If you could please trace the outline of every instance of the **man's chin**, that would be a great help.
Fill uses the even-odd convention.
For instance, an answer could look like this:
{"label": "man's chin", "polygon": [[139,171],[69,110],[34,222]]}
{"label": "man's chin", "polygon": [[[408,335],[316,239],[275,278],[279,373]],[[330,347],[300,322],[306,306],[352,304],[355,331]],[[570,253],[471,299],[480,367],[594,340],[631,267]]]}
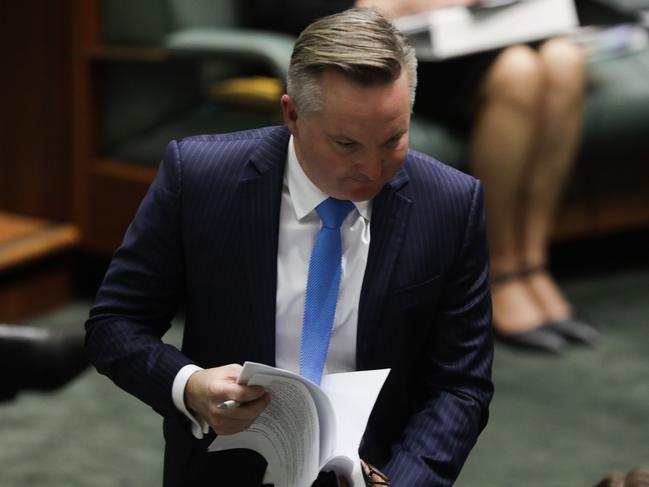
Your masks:
{"label": "man's chin", "polygon": [[335,198],[353,201],[365,201],[373,199],[380,191],[382,187],[376,184],[364,183],[358,183],[356,182],[342,189],[337,196],[335,194]]}

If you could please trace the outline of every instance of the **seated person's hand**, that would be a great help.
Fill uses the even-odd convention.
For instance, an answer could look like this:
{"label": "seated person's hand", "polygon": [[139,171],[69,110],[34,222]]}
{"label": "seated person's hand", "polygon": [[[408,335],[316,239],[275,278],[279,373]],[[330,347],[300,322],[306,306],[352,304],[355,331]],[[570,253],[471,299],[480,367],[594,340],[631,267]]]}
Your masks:
{"label": "seated person's hand", "polygon": [[356,0],[355,6],[359,7],[374,8],[388,18],[394,18],[402,16],[411,15],[442,8],[457,6],[467,6],[475,4],[479,0],[405,0],[401,1],[387,0]]}
{"label": "seated person's hand", "polygon": [[[200,415],[218,435],[234,434],[243,431],[249,427],[268,404],[270,400],[270,395],[266,394],[264,388],[259,386],[248,386],[237,384],[236,381],[242,367],[238,363],[225,366],[197,371],[191,375],[187,382],[184,393],[184,398],[187,408]],[[234,400],[242,403],[238,408],[222,409],[217,405],[229,400]]]}

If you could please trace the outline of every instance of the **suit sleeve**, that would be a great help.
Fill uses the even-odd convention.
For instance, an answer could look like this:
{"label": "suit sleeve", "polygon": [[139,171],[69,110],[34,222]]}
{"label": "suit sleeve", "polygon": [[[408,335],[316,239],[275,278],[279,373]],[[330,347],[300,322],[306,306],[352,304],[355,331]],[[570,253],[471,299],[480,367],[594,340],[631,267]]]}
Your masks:
{"label": "suit sleeve", "polygon": [[491,304],[488,275],[488,256],[481,185],[475,181],[461,248],[453,265],[445,288],[440,298],[434,332],[427,348],[426,365],[420,381],[421,391],[427,391],[422,408],[410,418],[400,442],[393,446],[391,458],[384,467],[394,486],[449,486],[453,484],[478,436],[486,424],[488,416],[488,406],[492,396],[491,368],[493,357],[493,343],[491,327]]}
{"label": "suit sleeve", "polygon": [[156,177],[128,229],[121,246],[114,255],[86,325],[86,347],[89,358],[99,372],[106,375],[120,387],[137,397],[165,416],[181,414],[172,403],[172,382],[180,369],[192,362],[173,346],[163,343],[160,339],[169,328],[182,292],[184,271],[180,224],[181,176],[180,158],[177,142],[170,142]]}

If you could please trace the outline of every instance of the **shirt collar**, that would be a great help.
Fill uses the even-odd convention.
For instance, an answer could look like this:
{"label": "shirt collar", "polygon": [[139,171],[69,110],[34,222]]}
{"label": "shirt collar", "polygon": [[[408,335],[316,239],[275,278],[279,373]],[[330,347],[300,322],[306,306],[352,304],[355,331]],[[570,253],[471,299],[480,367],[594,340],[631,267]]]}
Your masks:
{"label": "shirt collar", "polygon": [[[285,178],[288,188],[289,194],[294,208],[296,219],[301,220],[312,211],[329,196],[314,185],[304,172],[297,158],[294,146],[294,140],[291,134],[289,141],[287,156],[287,168]],[[352,202],[355,206],[359,213],[365,220],[370,221],[371,217],[371,200]]]}

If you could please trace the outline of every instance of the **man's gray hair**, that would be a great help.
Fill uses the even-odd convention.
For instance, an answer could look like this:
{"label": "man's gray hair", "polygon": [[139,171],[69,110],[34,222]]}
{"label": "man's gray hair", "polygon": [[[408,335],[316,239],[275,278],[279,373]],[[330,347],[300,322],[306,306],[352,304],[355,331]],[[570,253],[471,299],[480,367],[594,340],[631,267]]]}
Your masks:
{"label": "man's gray hair", "polygon": [[320,75],[326,70],[336,70],[349,78],[353,82],[369,86],[389,83],[399,78],[401,71],[405,66],[409,84],[411,108],[414,103],[417,80],[417,62],[414,51],[405,36],[394,27],[390,21],[373,9],[353,8],[343,12],[322,18],[313,23],[302,32],[297,40],[293,50],[288,73],[287,92],[295,102],[298,112],[302,115],[320,110],[323,102],[320,86]]}

